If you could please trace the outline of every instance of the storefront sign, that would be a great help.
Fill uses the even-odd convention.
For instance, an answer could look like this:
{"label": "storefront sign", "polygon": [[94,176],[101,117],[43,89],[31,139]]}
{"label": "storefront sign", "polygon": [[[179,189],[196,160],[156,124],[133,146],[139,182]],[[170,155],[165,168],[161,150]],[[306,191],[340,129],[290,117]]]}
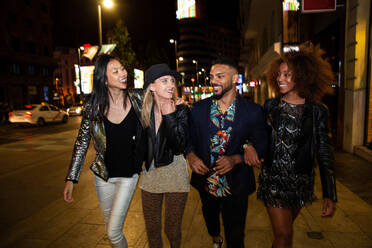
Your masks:
{"label": "storefront sign", "polygon": [[336,9],[336,0],[302,0],[302,5],[301,3],[302,9],[302,13],[324,12],[335,11]]}

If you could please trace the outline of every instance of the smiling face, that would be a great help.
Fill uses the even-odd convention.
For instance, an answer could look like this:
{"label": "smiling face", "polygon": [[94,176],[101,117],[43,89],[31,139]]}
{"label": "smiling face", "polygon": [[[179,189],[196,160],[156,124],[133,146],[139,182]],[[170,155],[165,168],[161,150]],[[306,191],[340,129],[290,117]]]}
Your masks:
{"label": "smiling face", "polygon": [[107,79],[106,84],[108,88],[125,89],[127,88],[127,72],[120,62],[116,59],[112,59],[107,65],[107,69],[106,74]]}
{"label": "smiling face", "polygon": [[214,97],[218,99],[220,99],[228,92],[232,90],[235,90],[233,86],[236,82],[238,78],[237,72],[234,69],[227,65],[221,64],[216,64],[211,67],[210,74],[210,81],[211,85],[213,88]]}
{"label": "smiling face", "polygon": [[279,87],[280,91],[280,93],[284,95],[290,92],[295,90],[295,86],[296,84],[293,80],[293,75],[291,71],[289,69],[287,63],[281,63],[279,69],[279,71],[277,77],[277,83]]}
{"label": "smiling face", "polygon": [[176,81],[174,77],[169,75],[165,75],[156,79],[154,82],[149,85],[150,90],[153,91],[156,96],[162,99],[170,99],[174,97],[176,86]]}

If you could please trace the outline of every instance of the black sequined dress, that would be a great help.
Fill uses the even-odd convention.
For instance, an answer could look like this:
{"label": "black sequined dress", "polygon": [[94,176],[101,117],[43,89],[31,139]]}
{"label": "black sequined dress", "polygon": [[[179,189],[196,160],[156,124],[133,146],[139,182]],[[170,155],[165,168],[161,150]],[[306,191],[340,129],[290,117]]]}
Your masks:
{"label": "black sequined dress", "polygon": [[259,177],[259,185],[257,193],[257,198],[263,201],[266,206],[281,208],[293,208],[302,207],[308,203],[312,203],[314,192],[314,172],[311,174],[297,174],[295,170],[295,163],[294,154],[297,148],[296,138],[300,135],[301,129],[301,119],[305,105],[296,105],[287,103],[283,101],[279,105],[280,111],[279,126],[276,138],[273,141],[275,145],[275,150],[273,156],[273,161],[271,165],[262,167]]}

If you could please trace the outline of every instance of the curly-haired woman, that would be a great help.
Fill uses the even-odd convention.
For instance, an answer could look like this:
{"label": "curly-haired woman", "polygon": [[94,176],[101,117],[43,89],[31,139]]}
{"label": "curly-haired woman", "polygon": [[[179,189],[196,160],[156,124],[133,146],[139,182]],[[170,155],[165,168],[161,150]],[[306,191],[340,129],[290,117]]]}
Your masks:
{"label": "curly-haired woman", "polygon": [[323,200],[322,217],[332,216],[335,210],[335,202],[337,201],[335,181],[333,166],[333,156],[328,135],[328,109],[320,102],[325,93],[331,93],[331,83],[335,81],[330,64],[322,58],[322,50],[311,45],[307,47],[303,47],[298,51],[291,51],[274,60],[266,74],[268,82],[277,94],[277,98],[267,100],[264,106],[265,116],[269,131],[270,139],[269,152],[261,169],[257,197],[264,202],[272,225],[274,236],[273,248],[292,247],[293,223],[303,206],[312,202],[314,198],[315,157],[318,162],[322,186]]}

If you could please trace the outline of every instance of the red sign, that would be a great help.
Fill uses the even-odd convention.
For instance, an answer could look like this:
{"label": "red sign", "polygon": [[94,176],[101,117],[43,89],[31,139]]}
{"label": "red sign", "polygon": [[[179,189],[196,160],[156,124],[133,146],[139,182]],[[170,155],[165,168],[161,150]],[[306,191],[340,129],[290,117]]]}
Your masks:
{"label": "red sign", "polygon": [[336,11],[336,0],[302,0],[301,9],[302,7],[302,13],[322,12]]}

